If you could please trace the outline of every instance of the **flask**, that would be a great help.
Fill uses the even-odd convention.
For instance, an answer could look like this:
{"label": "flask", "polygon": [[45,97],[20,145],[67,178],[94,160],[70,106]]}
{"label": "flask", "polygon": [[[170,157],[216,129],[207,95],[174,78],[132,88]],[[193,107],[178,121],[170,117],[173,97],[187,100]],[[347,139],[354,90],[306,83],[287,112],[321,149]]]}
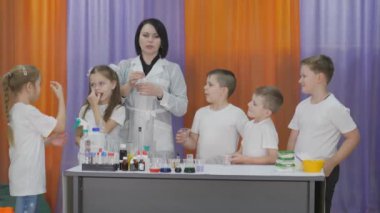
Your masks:
{"label": "flask", "polygon": [[195,168],[193,156],[192,154],[187,154],[187,156],[185,164],[184,173],[195,173]]}

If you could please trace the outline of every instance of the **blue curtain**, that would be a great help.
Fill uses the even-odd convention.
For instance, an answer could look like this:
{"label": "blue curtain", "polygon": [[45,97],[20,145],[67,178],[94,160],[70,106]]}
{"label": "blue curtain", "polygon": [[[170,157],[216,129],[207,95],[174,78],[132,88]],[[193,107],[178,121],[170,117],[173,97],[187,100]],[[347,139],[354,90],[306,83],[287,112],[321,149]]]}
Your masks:
{"label": "blue curtain", "polygon": [[[169,43],[169,50],[167,59],[177,63],[184,69],[185,50],[184,49],[184,16],[183,1],[171,0],[162,0],[158,1],[150,0],[115,0],[111,1],[97,0],[87,0],[83,1],[69,0],[67,10],[68,14],[67,39],[68,43],[67,58],[67,125],[67,130],[69,134],[69,143],[65,145],[62,157],[61,170],[63,171],[76,165],[78,149],[74,143],[74,130],[73,126],[81,106],[84,102],[88,94],[88,79],[86,75],[89,69],[93,66],[100,64],[118,63],[120,60],[136,56],[134,43],[134,39],[137,26],[143,19],[152,17],[160,19],[165,25],[168,31]],[[174,132],[183,125],[182,118],[177,118],[173,120]],[[57,202],[56,212],[62,212],[62,199],[60,190]],[[176,148],[181,152],[180,146]]]}
{"label": "blue curtain", "polygon": [[380,133],[379,129],[380,125],[379,119],[380,97],[379,93],[380,87],[380,1],[374,0],[355,1],[337,0],[302,0],[300,5],[301,35],[301,57],[304,58],[312,55],[321,54],[329,55],[335,63],[335,71],[332,82],[330,84],[330,89],[342,103],[351,109],[351,113],[359,128],[361,135],[361,143],[351,156],[342,163],[340,177],[333,199],[332,212],[350,212],[354,213],[373,212],[380,212],[380,167],[378,163],[380,159]]}

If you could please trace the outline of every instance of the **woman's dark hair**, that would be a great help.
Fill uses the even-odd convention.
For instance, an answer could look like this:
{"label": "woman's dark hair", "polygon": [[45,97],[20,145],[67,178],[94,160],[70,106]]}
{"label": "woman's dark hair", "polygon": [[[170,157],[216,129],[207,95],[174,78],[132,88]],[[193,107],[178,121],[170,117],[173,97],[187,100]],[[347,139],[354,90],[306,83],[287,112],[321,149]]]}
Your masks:
{"label": "woman's dark hair", "polygon": [[135,38],[135,46],[136,52],[139,56],[141,53],[141,48],[139,44],[139,39],[140,33],[144,25],[149,24],[151,24],[155,29],[161,40],[161,45],[159,49],[159,54],[161,58],[165,58],[167,54],[169,46],[167,32],[165,27],[163,23],[159,20],[154,18],[149,18],[151,19],[146,19],[141,22],[138,27],[136,31]]}

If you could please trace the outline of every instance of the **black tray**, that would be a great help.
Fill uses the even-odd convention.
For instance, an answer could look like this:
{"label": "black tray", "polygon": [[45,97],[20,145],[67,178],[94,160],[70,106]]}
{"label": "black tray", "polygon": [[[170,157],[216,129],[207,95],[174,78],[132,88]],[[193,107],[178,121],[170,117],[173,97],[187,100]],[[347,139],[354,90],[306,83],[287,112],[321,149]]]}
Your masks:
{"label": "black tray", "polygon": [[119,165],[117,164],[82,164],[82,170],[85,171],[115,171],[117,170]]}

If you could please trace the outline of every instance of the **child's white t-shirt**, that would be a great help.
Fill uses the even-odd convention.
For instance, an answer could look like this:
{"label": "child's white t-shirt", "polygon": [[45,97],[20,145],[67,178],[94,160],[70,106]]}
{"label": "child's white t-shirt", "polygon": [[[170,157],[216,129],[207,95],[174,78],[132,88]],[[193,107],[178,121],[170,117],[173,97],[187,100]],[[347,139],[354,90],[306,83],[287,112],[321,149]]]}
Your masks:
{"label": "child's white t-shirt", "polygon": [[293,118],[288,126],[291,129],[299,131],[295,146],[295,153],[304,158],[319,159],[327,159],[333,156],[337,151],[337,145],[342,134],[352,131],[357,127],[350,115],[349,109],[339,102],[333,94],[331,94],[324,100],[317,104],[312,104],[310,97],[299,103],[297,107]]}
{"label": "child's white t-shirt", "polygon": [[9,150],[10,162],[9,173],[10,195],[15,196],[38,195],[46,192],[45,163],[45,156],[44,137],[48,137],[55,127],[58,121],[53,117],[42,114],[38,109],[31,105],[23,104],[25,103],[18,103],[14,104],[10,111],[10,123],[13,133],[14,138],[13,145],[10,146]]}
{"label": "child's white t-shirt", "polygon": [[[118,125],[111,130],[106,136],[106,139],[107,143],[105,149],[108,151],[118,152],[120,143],[125,143],[126,139],[126,130],[124,126],[124,125],[126,114],[125,106],[119,105],[114,108],[114,109],[109,119],[115,121]],[[94,114],[91,108],[91,106],[87,111],[85,115],[84,120],[88,122],[89,126],[89,130],[90,129],[98,127],[96,124]],[[102,118],[108,105],[104,104],[106,105],[99,105],[99,110]],[[82,106],[79,113],[79,117],[82,118],[86,105]]]}
{"label": "child's white t-shirt", "polygon": [[195,115],[191,131],[199,136],[197,144],[197,152],[196,157],[200,159],[205,159],[209,163],[221,163],[221,161],[225,155],[234,153],[236,150],[239,137],[243,132],[245,123],[248,121],[247,117],[241,109],[231,104],[222,109],[217,111],[211,110],[209,106],[203,107],[198,110]]}
{"label": "child's white t-shirt", "polygon": [[243,139],[242,146],[242,153],[244,156],[255,157],[262,157],[267,155],[267,149],[278,149],[278,135],[274,124],[270,117],[257,123],[253,121],[247,122],[244,129]]}

